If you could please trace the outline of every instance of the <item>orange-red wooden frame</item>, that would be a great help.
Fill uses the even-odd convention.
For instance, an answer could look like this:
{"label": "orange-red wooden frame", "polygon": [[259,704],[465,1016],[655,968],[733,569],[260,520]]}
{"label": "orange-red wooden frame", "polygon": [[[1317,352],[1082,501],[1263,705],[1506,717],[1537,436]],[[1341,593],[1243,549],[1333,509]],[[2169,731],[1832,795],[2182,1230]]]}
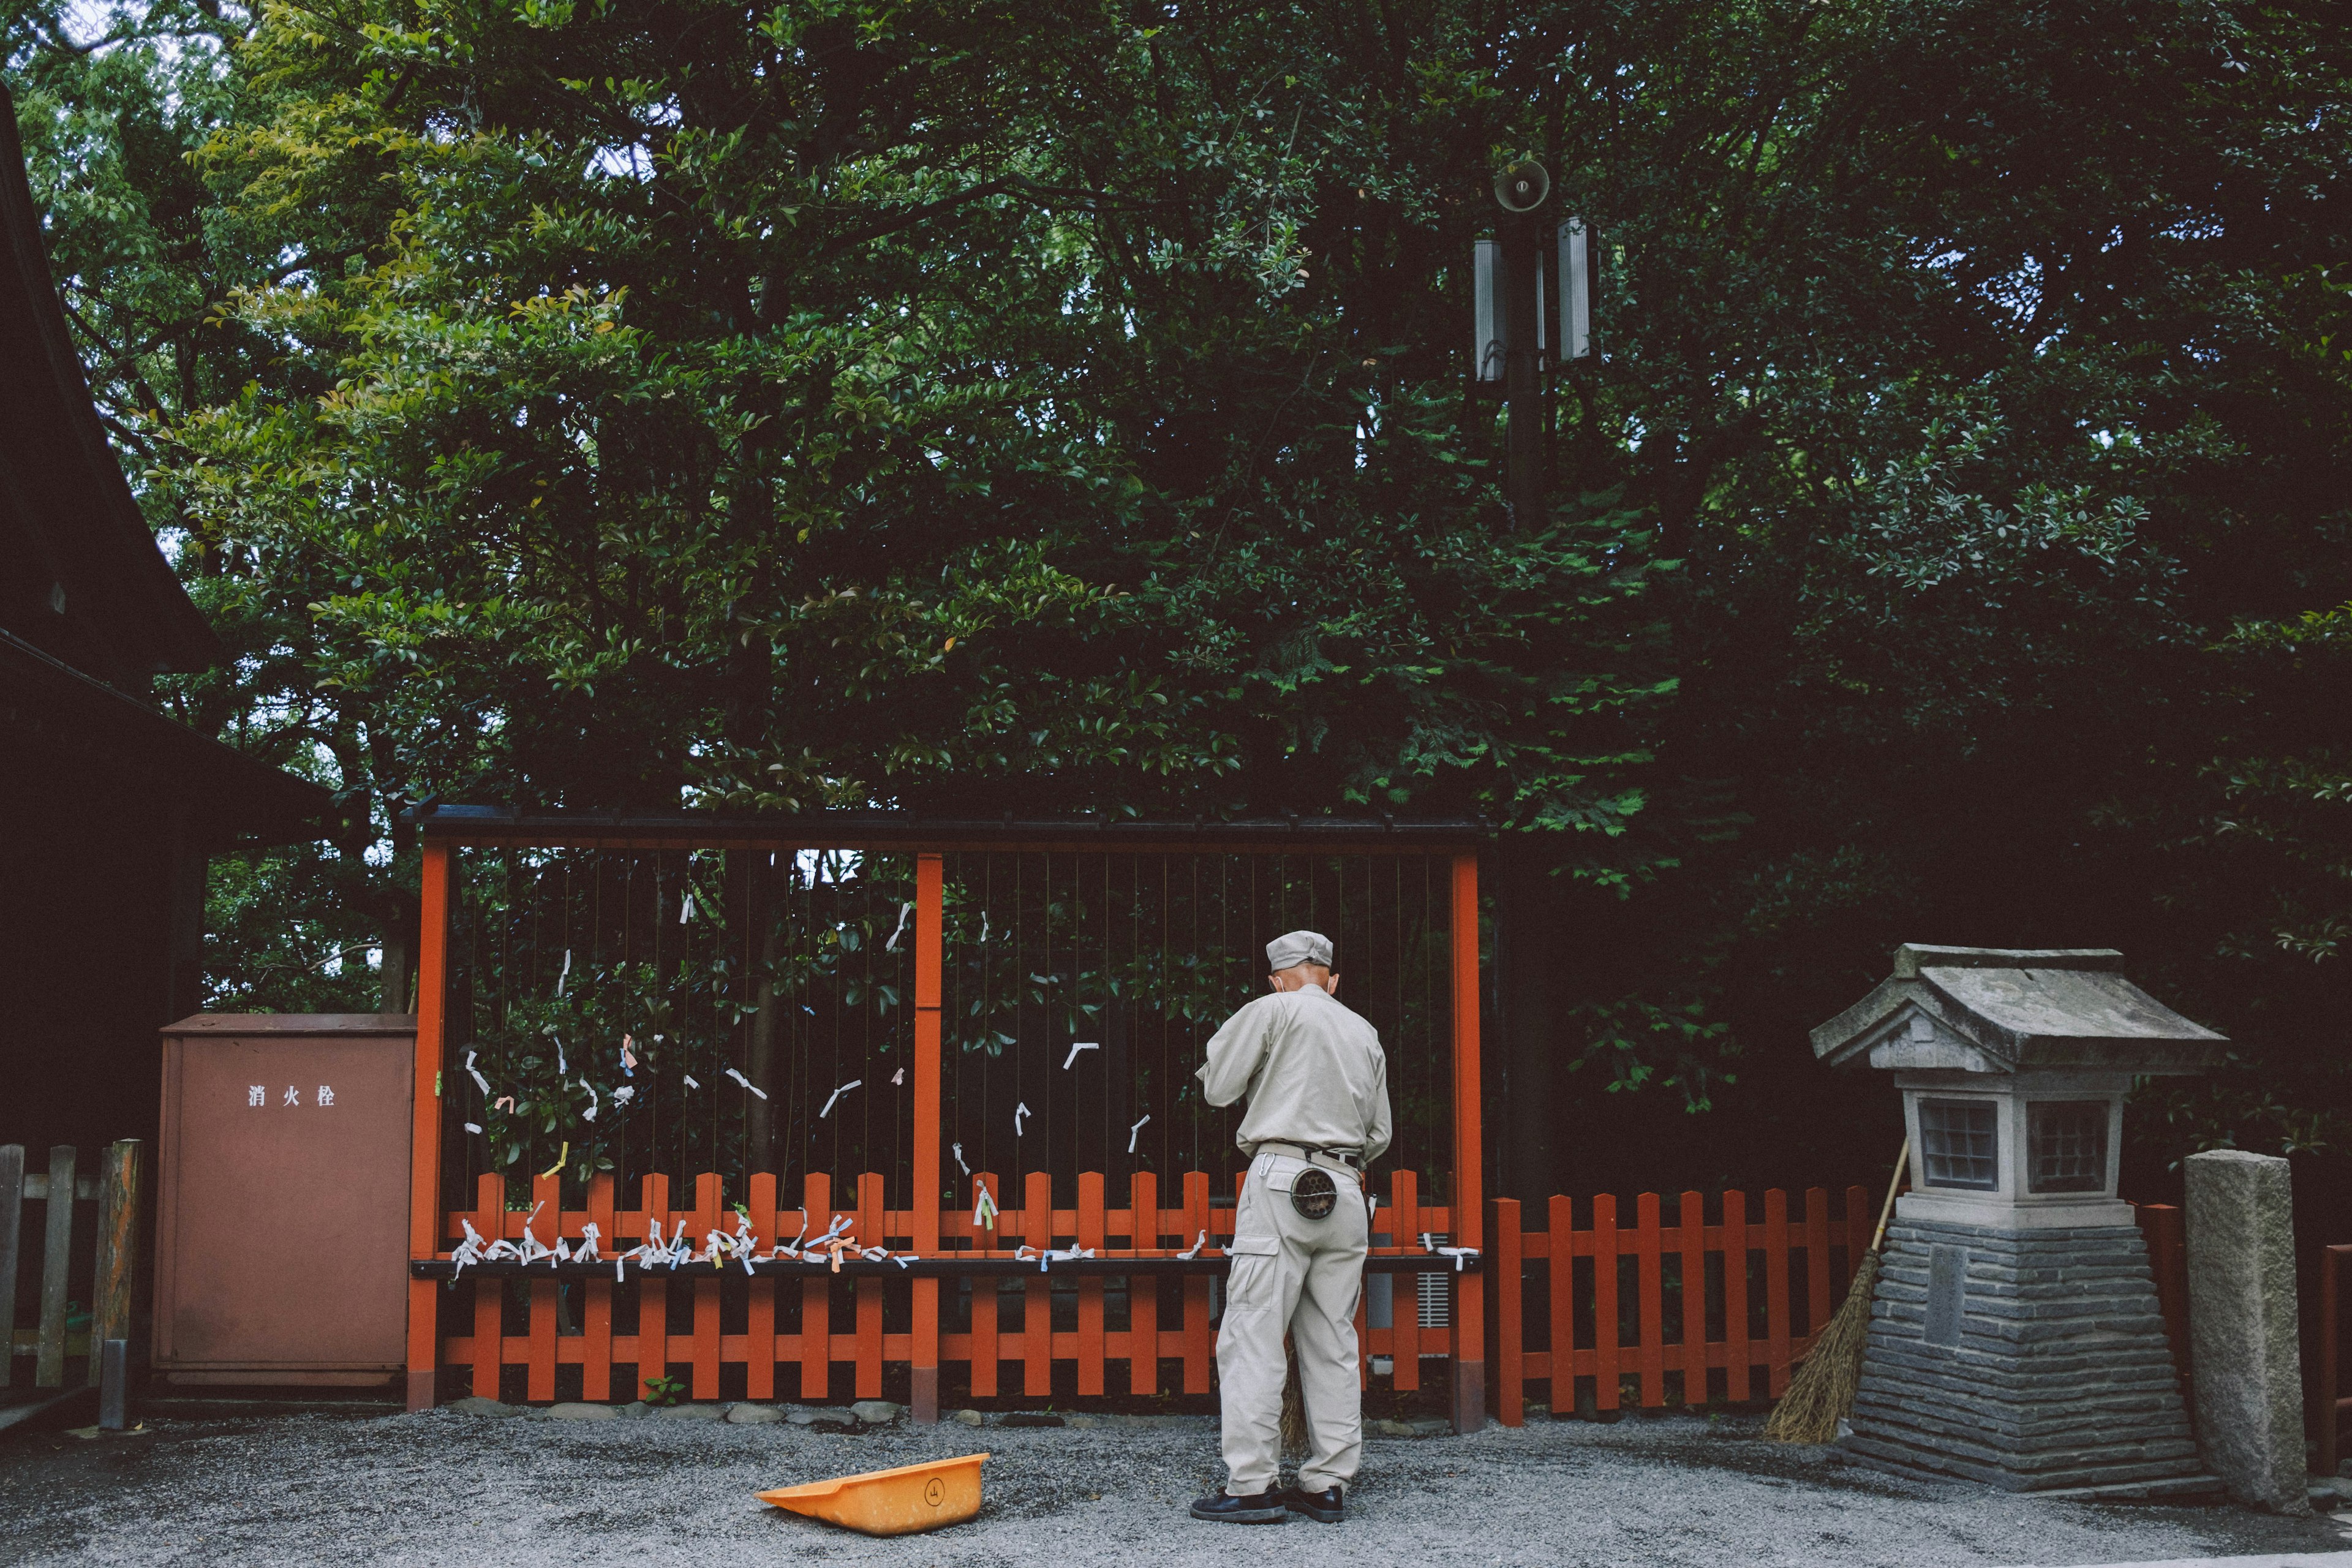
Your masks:
{"label": "orange-red wooden frame", "polygon": [[[463,830],[436,834],[428,816],[423,858],[410,1237],[412,1259],[440,1257],[446,1235],[440,1192],[446,946],[449,927],[451,854],[470,837]],[[1445,1211],[1457,1247],[1482,1247],[1483,1140],[1481,1110],[1480,1020],[1481,952],[1476,854],[1465,848],[1451,857],[1454,1189]],[[941,852],[917,849],[913,1187],[915,1200],[906,1235],[914,1251],[928,1256],[940,1250],[941,1177],[941,975],[943,961],[943,870]],[[1478,1273],[1454,1276],[1455,1302],[1448,1331],[1452,1365],[1451,1405],[1457,1431],[1477,1430],[1485,1420],[1485,1292]],[[948,1349],[940,1330],[938,1279],[912,1279],[914,1331],[904,1342],[916,1420],[937,1420],[940,1361]],[[435,1403],[444,1345],[436,1342],[436,1282],[413,1279],[408,1287],[407,1407],[420,1409]],[[1080,1287],[1080,1364],[1097,1369],[1082,1378],[1082,1394],[1099,1394],[1104,1343],[1102,1284],[1095,1280]],[[530,1353],[535,1389],[554,1366],[555,1285],[551,1281],[531,1285]],[[892,1337],[881,1334],[881,1291],[859,1289],[855,1341],[876,1353],[858,1353],[860,1394],[878,1379],[878,1362]],[[698,846],[665,838],[588,831],[568,844],[572,847],[740,847],[786,849],[809,846],[726,837],[724,844]],[[488,1289],[478,1292],[476,1341],[463,1351],[493,1385],[505,1352]],[[833,1353],[829,1329],[803,1351],[803,1394],[824,1398]],[[1418,1386],[1418,1327],[1408,1309],[1393,1331],[1401,1386]],[[709,1294],[709,1331],[702,1333],[703,1299],[697,1291],[697,1384],[708,1359],[714,1388],[718,1350],[716,1294]],[[1050,1392],[1050,1382],[1040,1383],[1060,1348],[1058,1337],[1024,1337],[1032,1393]],[[878,1234],[884,1227],[879,1177],[866,1176],[857,1182],[861,1233]],[[985,1380],[994,1384],[994,1363],[971,1347],[994,1339],[992,1295],[970,1335],[956,1336],[962,1359],[989,1362]],[[595,1289],[583,1322],[586,1337],[611,1345],[610,1292]],[[773,1336],[773,1290],[754,1291],[753,1334]],[[1146,1355],[1130,1363],[1131,1385],[1139,1392],[1157,1385],[1156,1358]],[[763,1174],[751,1178],[752,1207],[775,1205],[774,1177]],[[707,1174],[697,1181],[697,1204],[716,1213],[719,1177]],[[651,1322],[659,1323],[665,1283],[641,1285]],[[826,1310],[824,1282],[804,1283],[803,1310]],[[1101,1176],[1091,1173],[1081,1178],[1081,1209],[1090,1192],[1099,1212]],[[1186,1315],[1196,1300],[1205,1310],[1208,1280],[1188,1282]],[[1298,847],[1307,853],[1349,853],[1354,847],[1312,842]],[[1188,1392],[1194,1382],[1195,1348],[1185,1352]],[[772,1380],[772,1365],[751,1375],[754,1390]],[[1036,1210],[1039,1176],[1031,1175],[1027,1208]],[[648,1211],[666,1205],[666,1184],[657,1196],[648,1188]],[[552,1184],[542,1179],[549,1208],[558,1207]],[[812,1190],[803,1201],[824,1208],[824,1196]],[[600,1218],[600,1234],[615,1238],[621,1233]],[[1388,852],[1425,853],[1426,847],[1396,846]],[[1246,852],[1270,853],[1274,847],[1251,843]],[[643,1334],[630,1351],[647,1355]],[[997,849],[1043,847],[991,843]],[[596,1197],[582,1218],[596,1218]],[[501,1234],[478,1220],[485,1237]],[[577,1355],[592,1358],[593,1347],[583,1344]],[[1190,1344],[1181,1329],[1175,1342]],[[1198,1369],[1205,1391],[1205,1364]],[[1097,1245],[1081,1234],[1080,1245]]]}

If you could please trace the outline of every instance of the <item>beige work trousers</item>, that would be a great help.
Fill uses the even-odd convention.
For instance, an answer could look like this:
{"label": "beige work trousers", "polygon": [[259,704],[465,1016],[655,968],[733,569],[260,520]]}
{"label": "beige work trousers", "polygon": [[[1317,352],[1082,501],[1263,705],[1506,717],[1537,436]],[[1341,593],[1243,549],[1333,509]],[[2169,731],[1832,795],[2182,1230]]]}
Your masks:
{"label": "beige work trousers", "polygon": [[1297,1473],[1297,1486],[1310,1492],[1350,1485],[1361,1463],[1361,1424],[1359,1347],[1354,1323],[1368,1245],[1368,1215],[1360,1184],[1349,1172],[1332,1172],[1339,1198],[1329,1216],[1313,1221],[1297,1213],[1289,1195],[1292,1180],[1307,1163],[1291,1157],[1262,1152],[1254,1160],[1239,1202],[1217,1352],[1228,1494],[1244,1497],[1273,1490],[1279,1482],[1279,1411],[1286,1375],[1285,1328],[1296,1342],[1308,1434],[1308,1452]]}

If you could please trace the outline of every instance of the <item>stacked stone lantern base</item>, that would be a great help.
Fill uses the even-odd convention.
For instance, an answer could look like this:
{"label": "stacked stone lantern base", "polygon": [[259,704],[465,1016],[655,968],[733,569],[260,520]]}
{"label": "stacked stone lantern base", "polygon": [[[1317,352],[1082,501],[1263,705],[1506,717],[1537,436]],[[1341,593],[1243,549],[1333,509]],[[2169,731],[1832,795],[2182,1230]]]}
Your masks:
{"label": "stacked stone lantern base", "polygon": [[1862,1378],[1845,1447],[1852,1458],[1875,1468],[1979,1481],[2018,1491],[2108,1489],[2158,1493],[2211,1489],[2200,1469],[2141,1235],[2135,1225],[2007,1229],[1913,1217],[1891,1226],[1882,1255]]}

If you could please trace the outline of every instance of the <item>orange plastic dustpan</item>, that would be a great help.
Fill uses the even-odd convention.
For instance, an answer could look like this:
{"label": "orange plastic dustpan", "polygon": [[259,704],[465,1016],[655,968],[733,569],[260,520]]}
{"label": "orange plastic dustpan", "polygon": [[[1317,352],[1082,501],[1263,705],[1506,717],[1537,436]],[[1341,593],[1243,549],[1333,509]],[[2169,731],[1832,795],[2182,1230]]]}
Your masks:
{"label": "orange plastic dustpan", "polygon": [[982,1502],[981,1465],[990,1455],[982,1453],[758,1492],[757,1497],[770,1504],[877,1536],[928,1531],[975,1516]]}

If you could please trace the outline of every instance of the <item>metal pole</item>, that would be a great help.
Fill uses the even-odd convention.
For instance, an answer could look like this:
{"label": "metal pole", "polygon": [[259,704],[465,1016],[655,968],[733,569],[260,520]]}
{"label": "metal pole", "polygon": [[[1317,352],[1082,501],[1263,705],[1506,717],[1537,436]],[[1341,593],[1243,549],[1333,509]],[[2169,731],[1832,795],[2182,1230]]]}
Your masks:
{"label": "metal pole", "polygon": [[1499,226],[1507,347],[1505,390],[1507,411],[1506,492],[1516,528],[1524,532],[1539,528],[1543,510],[1543,441],[1538,336],[1541,311],[1538,282],[1542,259],[1541,224],[1533,215],[1510,214]]}

